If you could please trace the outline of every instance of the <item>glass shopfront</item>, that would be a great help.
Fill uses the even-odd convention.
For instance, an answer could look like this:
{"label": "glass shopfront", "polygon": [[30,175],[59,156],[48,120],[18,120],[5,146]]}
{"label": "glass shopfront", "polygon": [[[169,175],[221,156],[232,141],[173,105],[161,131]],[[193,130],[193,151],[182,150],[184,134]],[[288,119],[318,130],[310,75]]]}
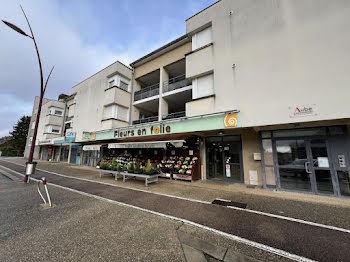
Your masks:
{"label": "glass shopfront", "polygon": [[215,136],[206,138],[207,162],[207,178],[210,179],[225,180],[235,182],[243,182],[242,154],[242,149],[241,140],[240,136]]}
{"label": "glass shopfront", "polygon": [[349,140],[345,127],[323,127],[319,128],[284,130],[262,132],[262,164],[264,176],[264,186],[273,188],[306,192],[317,194],[336,195],[350,196],[349,159]]}

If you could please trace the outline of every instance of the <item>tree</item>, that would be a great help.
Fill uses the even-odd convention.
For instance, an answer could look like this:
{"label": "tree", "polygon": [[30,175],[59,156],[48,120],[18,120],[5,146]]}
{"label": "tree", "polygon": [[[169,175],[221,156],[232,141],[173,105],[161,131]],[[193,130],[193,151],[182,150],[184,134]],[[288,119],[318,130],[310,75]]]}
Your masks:
{"label": "tree", "polygon": [[30,123],[30,116],[22,116],[18,122],[14,125],[13,130],[10,134],[12,138],[9,142],[10,147],[16,156],[23,156],[24,149],[25,149],[28,131]]}

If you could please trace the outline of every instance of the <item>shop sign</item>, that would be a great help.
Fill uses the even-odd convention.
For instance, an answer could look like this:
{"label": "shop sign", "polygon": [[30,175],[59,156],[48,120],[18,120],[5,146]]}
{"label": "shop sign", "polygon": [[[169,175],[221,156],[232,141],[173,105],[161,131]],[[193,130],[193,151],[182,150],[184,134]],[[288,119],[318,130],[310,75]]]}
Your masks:
{"label": "shop sign", "polygon": [[52,143],[51,139],[46,140],[38,141],[38,145],[43,145],[52,144]]}
{"label": "shop sign", "polygon": [[83,140],[88,141],[100,140],[115,139],[121,139],[133,137],[154,136],[160,135],[184,133],[200,131],[204,131],[234,128],[241,126],[239,117],[239,113],[227,114],[220,114],[205,116],[200,116],[187,119],[176,119],[136,126],[125,127],[107,131],[93,133],[85,132],[83,134]]}
{"label": "shop sign", "polygon": [[63,144],[65,141],[64,137],[60,137],[58,138],[52,139],[52,144]]}
{"label": "shop sign", "polygon": [[231,114],[225,115],[224,122],[225,127],[236,127],[238,125],[237,114],[236,112],[235,114]]}
{"label": "shop sign", "polygon": [[316,106],[315,104],[311,105],[302,105],[294,107],[289,107],[290,112],[290,116],[291,118],[300,117],[308,116],[317,115],[317,111]]}
{"label": "shop sign", "polygon": [[84,145],[83,147],[83,151],[99,151],[101,146],[102,145]]}
{"label": "shop sign", "polygon": [[65,139],[65,142],[74,142],[75,140],[75,132],[67,131],[66,134],[64,141]]}

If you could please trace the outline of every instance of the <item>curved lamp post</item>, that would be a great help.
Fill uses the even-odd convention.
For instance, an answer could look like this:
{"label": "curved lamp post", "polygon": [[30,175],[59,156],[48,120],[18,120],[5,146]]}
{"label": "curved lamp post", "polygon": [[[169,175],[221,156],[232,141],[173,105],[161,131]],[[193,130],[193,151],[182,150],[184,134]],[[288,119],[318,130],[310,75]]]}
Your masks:
{"label": "curved lamp post", "polygon": [[29,157],[27,162],[26,165],[26,169],[24,181],[25,183],[29,183],[29,176],[35,173],[36,162],[33,162],[33,157],[36,139],[41,110],[42,102],[47,85],[48,81],[54,68],[53,66],[46,80],[45,84],[44,86],[43,77],[42,66],[39,52],[37,44],[30,24],[28,19],[22,7],[23,6],[20,6],[29,27],[31,35],[29,35],[26,33],[21,29],[15,25],[6,21],[2,20],[4,23],[12,29],[21,34],[33,40],[37,55],[38,59],[39,66],[40,72],[40,79],[41,83],[40,90],[40,96],[37,114],[36,116],[34,132],[32,139]]}

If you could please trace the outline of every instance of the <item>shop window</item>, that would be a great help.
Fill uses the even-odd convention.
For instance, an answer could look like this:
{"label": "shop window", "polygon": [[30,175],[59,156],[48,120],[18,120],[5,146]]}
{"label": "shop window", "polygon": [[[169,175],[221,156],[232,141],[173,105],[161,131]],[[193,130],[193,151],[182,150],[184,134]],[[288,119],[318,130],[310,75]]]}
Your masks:
{"label": "shop window", "polygon": [[262,140],[263,151],[264,157],[264,164],[267,165],[273,165],[273,157],[272,140],[270,139],[266,139]]}
{"label": "shop window", "polygon": [[192,50],[195,50],[206,45],[210,43],[212,43],[212,29],[213,28],[209,27],[205,29],[199,32],[198,32],[192,36]]}
{"label": "shop window", "polygon": [[209,96],[214,94],[214,81],[213,74],[209,74],[192,80],[192,93],[193,99],[196,99]]}

